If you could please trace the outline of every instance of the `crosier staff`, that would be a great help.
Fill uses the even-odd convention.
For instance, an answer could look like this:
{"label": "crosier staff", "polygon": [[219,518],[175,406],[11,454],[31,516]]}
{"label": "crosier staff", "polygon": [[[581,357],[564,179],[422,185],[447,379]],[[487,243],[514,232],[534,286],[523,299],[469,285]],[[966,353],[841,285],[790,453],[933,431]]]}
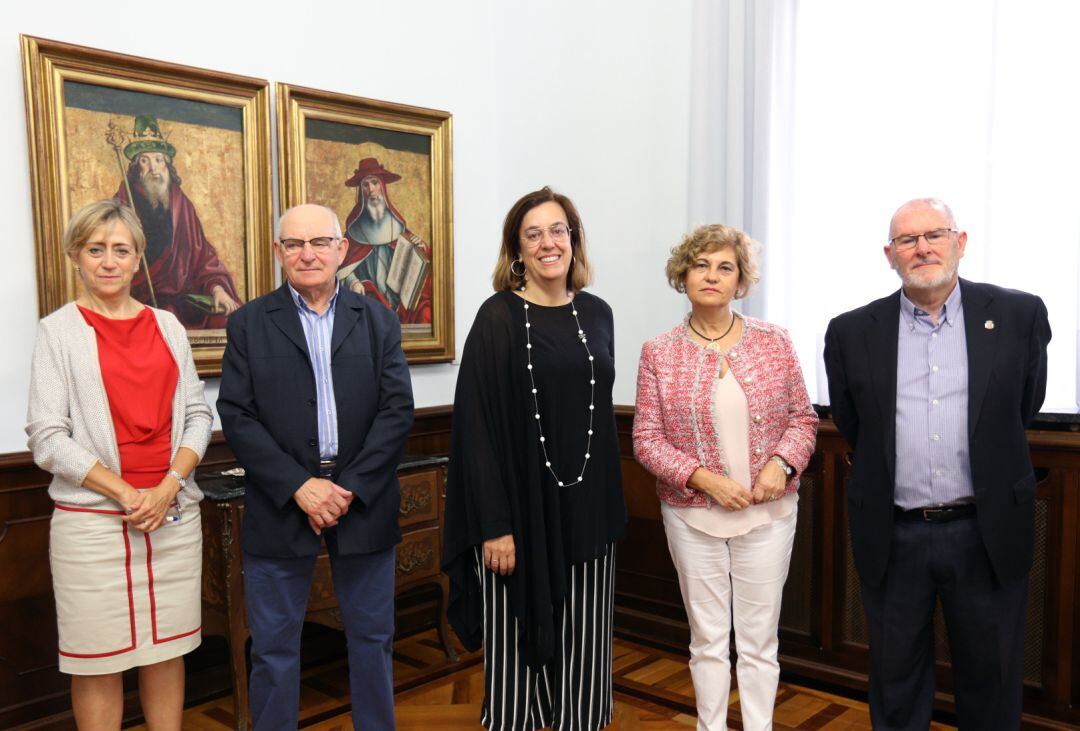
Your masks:
{"label": "crosier staff", "polygon": [[[129,205],[134,212],[134,198],[127,172],[124,167],[121,149],[126,141],[126,134],[110,120],[106,136],[106,142],[114,149],[120,173],[129,199]],[[146,274],[146,280],[150,295],[151,305],[156,308],[157,302],[144,249],[141,255],[141,262]]]}

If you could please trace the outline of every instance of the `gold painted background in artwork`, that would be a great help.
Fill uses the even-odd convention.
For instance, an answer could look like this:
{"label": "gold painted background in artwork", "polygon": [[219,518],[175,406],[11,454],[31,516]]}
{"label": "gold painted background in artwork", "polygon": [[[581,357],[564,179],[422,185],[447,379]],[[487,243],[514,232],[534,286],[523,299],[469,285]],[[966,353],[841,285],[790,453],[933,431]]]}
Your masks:
{"label": "gold painted background in artwork", "polygon": [[408,228],[431,246],[431,185],[430,156],[422,154],[392,150],[374,143],[353,144],[307,138],[305,142],[305,171],[308,201],[328,206],[337,213],[344,227],[347,217],[357,202],[357,187],[346,187],[344,183],[352,176],[360,160],[366,157],[374,157],[388,170],[401,176],[401,180],[387,186],[387,194],[390,202],[405,219]]}
{"label": "gold painted background in artwork", "polygon": [[[231,275],[242,302],[248,300],[244,261],[245,227],[243,151],[243,132],[182,123],[169,120],[159,120],[161,131],[176,149],[174,166],[182,180],[181,188],[193,203],[206,236]],[[99,199],[113,197],[122,183],[122,176],[113,148],[104,140],[110,120],[130,137],[135,117],[67,107],[66,111],[65,138],[67,161],[67,186],[72,210],[65,212],[67,218],[82,206]],[[125,172],[129,160],[122,156]]]}

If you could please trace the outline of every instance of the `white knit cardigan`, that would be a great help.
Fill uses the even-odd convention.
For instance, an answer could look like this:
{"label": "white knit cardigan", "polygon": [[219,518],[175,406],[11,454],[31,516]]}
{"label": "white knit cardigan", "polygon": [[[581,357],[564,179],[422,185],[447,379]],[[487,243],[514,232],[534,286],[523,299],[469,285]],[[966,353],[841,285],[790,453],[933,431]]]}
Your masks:
{"label": "white knit cardigan", "polygon": [[[40,320],[32,360],[26,431],[30,450],[37,465],[54,476],[48,493],[55,502],[73,505],[117,509],[108,498],[82,485],[91,468],[99,462],[108,470],[120,475],[121,467],[116,436],[99,363],[96,334],[72,302]],[[171,455],[173,459],[181,446],[189,448],[201,458],[210,439],[213,416],[203,394],[203,384],[198,376],[184,328],[172,313],[152,308],[164,339],[177,364],[179,375],[172,403]],[[177,497],[184,506],[200,501],[203,495],[192,478]]]}

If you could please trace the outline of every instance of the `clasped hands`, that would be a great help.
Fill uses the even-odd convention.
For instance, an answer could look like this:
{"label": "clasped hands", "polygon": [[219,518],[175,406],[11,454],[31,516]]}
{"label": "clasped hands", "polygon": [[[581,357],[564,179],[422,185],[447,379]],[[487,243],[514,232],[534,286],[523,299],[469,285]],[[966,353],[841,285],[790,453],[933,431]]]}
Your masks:
{"label": "clasped hands", "polygon": [[347,512],[355,495],[328,479],[316,477],[311,477],[295,492],[293,498],[307,516],[309,524],[316,535],[320,535],[323,529],[336,526],[338,522]]}
{"label": "clasped hands", "polygon": [[730,511],[742,510],[750,505],[777,500],[784,495],[788,477],[776,462],[769,460],[759,473],[752,490],[748,489],[735,480],[699,467],[695,471],[687,482],[689,487],[706,494],[722,507]]}
{"label": "clasped hands", "polygon": [[122,502],[125,512],[122,520],[143,533],[150,533],[163,525],[168,508],[173,502],[179,490],[179,484],[174,478],[167,476],[154,488],[138,490],[132,487],[127,499]]}

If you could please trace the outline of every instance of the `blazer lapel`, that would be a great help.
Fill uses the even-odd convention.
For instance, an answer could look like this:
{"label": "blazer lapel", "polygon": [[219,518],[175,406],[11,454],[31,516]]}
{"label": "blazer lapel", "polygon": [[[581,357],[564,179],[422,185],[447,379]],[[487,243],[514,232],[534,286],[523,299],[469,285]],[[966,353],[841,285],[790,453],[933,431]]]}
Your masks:
{"label": "blazer lapel", "polygon": [[866,332],[867,361],[878,402],[882,423],[883,442],[890,480],[895,477],[895,451],[896,393],[900,297],[898,292],[892,296],[878,301],[877,306],[870,310],[871,325]]}
{"label": "blazer lapel", "polygon": [[310,355],[295,304],[287,285],[283,284],[277,291],[267,306],[267,314],[271,320],[282,332],[305,356],[310,363]]}
{"label": "blazer lapel", "polygon": [[331,358],[360,320],[362,311],[366,305],[362,296],[343,288],[339,294],[338,305],[336,309],[331,344]]}
{"label": "blazer lapel", "polygon": [[969,438],[973,435],[988,386],[997,346],[999,327],[1003,325],[992,295],[986,290],[961,278],[960,283],[966,340],[968,369],[968,428]]}

